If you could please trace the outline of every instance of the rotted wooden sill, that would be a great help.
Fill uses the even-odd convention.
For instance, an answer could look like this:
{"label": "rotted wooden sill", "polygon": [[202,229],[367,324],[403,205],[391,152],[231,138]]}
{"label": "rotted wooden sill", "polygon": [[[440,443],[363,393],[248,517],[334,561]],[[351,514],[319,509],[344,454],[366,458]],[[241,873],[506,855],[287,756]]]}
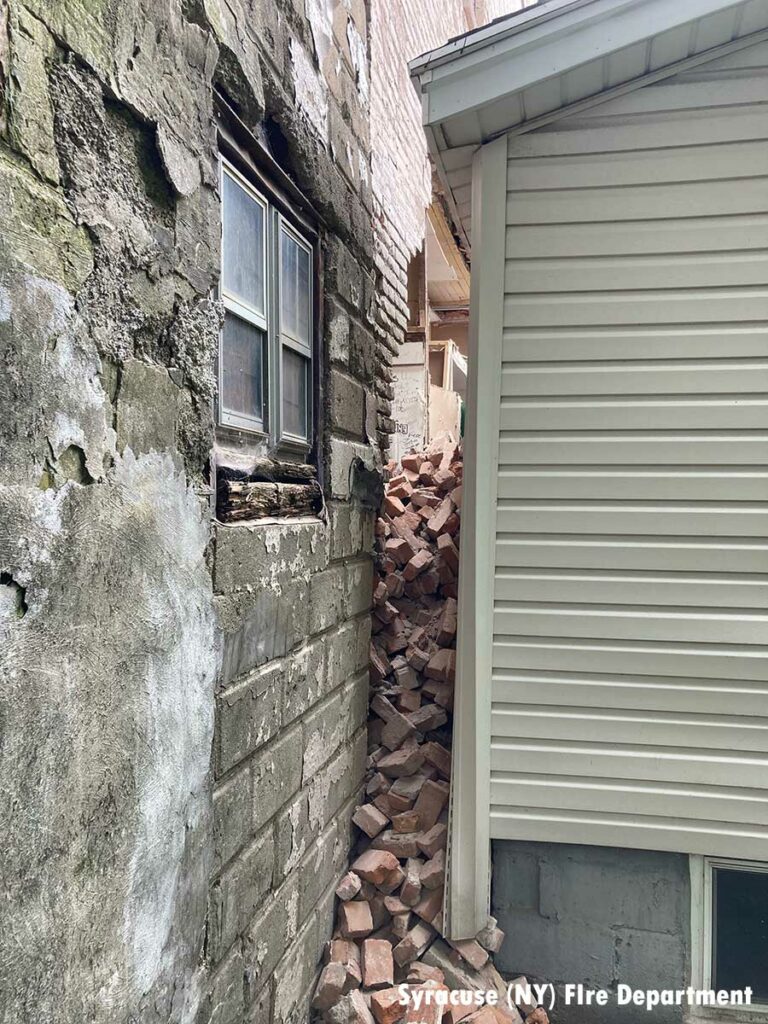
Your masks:
{"label": "rotted wooden sill", "polygon": [[248,473],[227,467],[219,468],[217,478],[217,518],[224,523],[259,520],[267,518],[293,518],[319,515],[323,507],[322,492],[318,483],[316,469],[309,465],[260,458]]}

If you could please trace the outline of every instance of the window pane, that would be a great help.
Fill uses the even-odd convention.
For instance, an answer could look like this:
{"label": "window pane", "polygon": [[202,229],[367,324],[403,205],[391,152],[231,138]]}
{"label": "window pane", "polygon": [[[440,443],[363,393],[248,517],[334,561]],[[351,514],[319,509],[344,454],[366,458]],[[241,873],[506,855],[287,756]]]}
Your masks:
{"label": "window pane", "polygon": [[309,345],[311,337],[310,290],[311,254],[286,232],[281,231],[281,329],[284,333]]}
{"label": "window pane", "polygon": [[296,255],[298,247],[293,239],[283,231],[281,237],[281,274],[280,283],[281,305],[281,330],[295,337],[297,333],[297,319],[296,315],[297,295]]}
{"label": "window pane", "polygon": [[227,313],[224,323],[222,345],[222,382],[221,405],[224,412],[250,417],[262,422],[264,413],[263,405],[264,333],[234,315]]}
{"label": "window pane", "polygon": [[227,292],[263,314],[265,309],[264,288],[263,242],[264,238],[264,208],[226,172],[223,176],[222,219],[223,251],[222,284]]}
{"label": "window pane", "polygon": [[309,345],[311,337],[310,332],[311,317],[310,312],[310,254],[304,249],[299,247],[297,253],[297,269],[298,273],[297,294],[298,307],[297,311],[298,327],[298,337]]}
{"label": "window pane", "polygon": [[753,1002],[768,1001],[768,872],[753,872],[738,870],[716,869],[714,877],[715,890],[714,895],[715,918],[714,941],[715,972],[714,985],[715,989],[742,989],[748,986],[754,989]]}
{"label": "window pane", "polygon": [[292,350],[284,347],[283,352],[282,394],[283,432],[302,438],[308,438],[308,428],[309,360]]}

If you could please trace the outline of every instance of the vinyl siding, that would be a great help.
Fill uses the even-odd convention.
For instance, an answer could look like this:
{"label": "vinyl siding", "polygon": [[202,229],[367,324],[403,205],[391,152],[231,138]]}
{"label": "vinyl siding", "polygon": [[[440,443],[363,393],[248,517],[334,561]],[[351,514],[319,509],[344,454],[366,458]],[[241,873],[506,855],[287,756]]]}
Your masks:
{"label": "vinyl siding", "polygon": [[760,44],[509,141],[494,598],[491,736],[491,836],[768,858],[768,44]]}

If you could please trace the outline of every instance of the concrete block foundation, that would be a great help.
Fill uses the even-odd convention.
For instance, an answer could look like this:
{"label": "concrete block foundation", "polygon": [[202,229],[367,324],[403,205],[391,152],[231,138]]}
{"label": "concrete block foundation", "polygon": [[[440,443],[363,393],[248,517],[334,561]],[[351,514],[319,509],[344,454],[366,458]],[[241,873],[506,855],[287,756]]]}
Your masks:
{"label": "concrete block foundation", "polygon": [[[492,912],[507,935],[497,958],[497,967],[508,977],[525,974],[529,981],[549,981],[557,987],[557,1004],[550,1016],[553,1024],[632,1024],[649,1019],[644,1007],[616,1005],[613,996],[619,983],[642,989],[683,988],[690,982],[690,884],[688,856],[678,854],[562,844],[497,841],[493,843]],[[563,985],[578,982],[591,989],[607,989],[610,994],[607,1007],[564,1005]],[[653,1024],[680,1024],[683,1011],[678,1007],[656,1007],[652,1013]]]}

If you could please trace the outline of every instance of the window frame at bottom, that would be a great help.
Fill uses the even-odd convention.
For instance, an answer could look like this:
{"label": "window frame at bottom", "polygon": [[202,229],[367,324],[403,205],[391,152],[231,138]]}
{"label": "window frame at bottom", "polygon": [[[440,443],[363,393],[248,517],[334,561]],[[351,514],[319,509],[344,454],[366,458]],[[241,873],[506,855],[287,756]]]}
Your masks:
{"label": "window frame at bottom", "polygon": [[[768,862],[756,861],[714,856],[690,855],[691,905],[691,986],[695,989],[709,990],[714,986],[714,941],[715,933],[714,910],[714,874],[717,869],[768,874]],[[768,1001],[749,1005],[721,1007],[685,1007],[684,1024],[768,1024]]]}

